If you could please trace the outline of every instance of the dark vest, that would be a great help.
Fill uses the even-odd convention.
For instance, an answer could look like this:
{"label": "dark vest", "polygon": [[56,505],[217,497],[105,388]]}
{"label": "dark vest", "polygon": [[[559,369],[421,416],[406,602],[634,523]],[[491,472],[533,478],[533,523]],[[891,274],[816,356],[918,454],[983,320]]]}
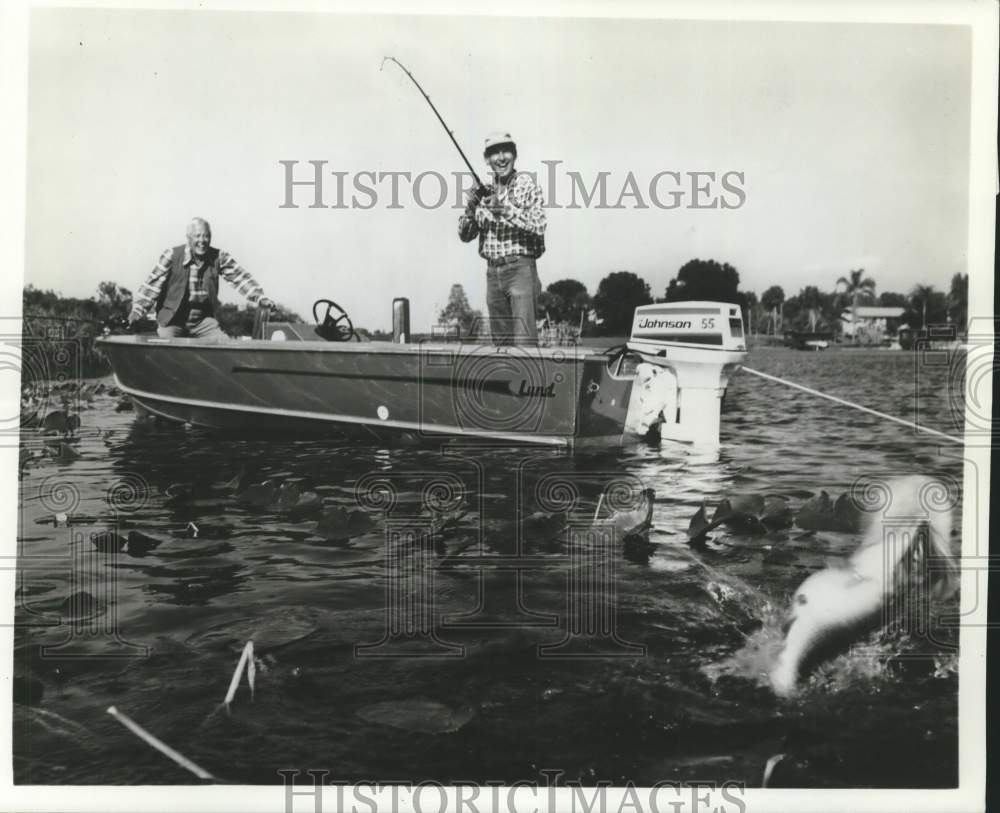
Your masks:
{"label": "dark vest", "polygon": [[[188,303],[189,283],[189,268],[182,263],[187,246],[182,245],[173,248],[170,270],[162,288],[156,304],[158,325],[167,326],[182,307]],[[203,274],[203,285],[208,295],[207,305],[213,314],[218,312],[219,250],[210,246],[206,253]]]}

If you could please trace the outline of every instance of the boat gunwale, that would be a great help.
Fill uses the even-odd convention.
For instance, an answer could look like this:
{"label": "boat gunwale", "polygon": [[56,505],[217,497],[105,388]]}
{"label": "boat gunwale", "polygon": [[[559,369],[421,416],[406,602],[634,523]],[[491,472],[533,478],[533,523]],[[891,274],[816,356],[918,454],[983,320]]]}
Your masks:
{"label": "boat gunwale", "polygon": [[356,354],[361,352],[379,355],[416,355],[424,353],[435,355],[486,355],[485,350],[499,356],[510,356],[522,358],[543,358],[560,363],[612,356],[613,352],[623,348],[620,344],[606,347],[594,348],[577,345],[541,347],[532,345],[514,345],[500,346],[489,343],[474,343],[466,342],[444,343],[439,342],[397,343],[379,341],[357,342],[330,342],[315,340],[276,341],[264,339],[239,339],[224,341],[208,341],[187,337],[169,338],[141,335],[123,336],[98,337],[96,344],[123,347],[145,348],[164,347],[170,348],[231,351],[236,350],[336,353]]}

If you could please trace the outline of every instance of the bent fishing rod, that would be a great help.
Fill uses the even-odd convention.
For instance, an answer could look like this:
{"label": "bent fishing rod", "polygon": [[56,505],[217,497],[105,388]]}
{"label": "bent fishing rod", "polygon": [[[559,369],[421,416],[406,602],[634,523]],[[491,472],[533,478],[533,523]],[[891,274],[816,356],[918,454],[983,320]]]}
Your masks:
{"label": "bent fishing rod", "polygon": [[471,173],[477,185],[478,190],[482,193],[486,188],[455,138],[453,133],[444,120],[428,95],[409,70],[395,58],[390,56],[385,56],[380,67],[380,71],[384,68],[385,61],[391,61],[398,65],[403,72],[407,75],[423,96],[429,105],[443,127]]}

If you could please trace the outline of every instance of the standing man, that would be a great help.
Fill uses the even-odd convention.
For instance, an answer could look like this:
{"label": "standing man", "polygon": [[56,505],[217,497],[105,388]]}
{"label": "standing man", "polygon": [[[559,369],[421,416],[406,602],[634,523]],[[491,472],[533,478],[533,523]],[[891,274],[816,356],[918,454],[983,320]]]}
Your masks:
{"label": "standing man", "polygon": [[220,275],[251,303],[275,311],[275,303],[264,297],[262,287],[227,253],[211,246],[211,226],[203,218],[193,218],[187,229],[187,243],[164,251],[147,279],[138,289],[128,321],[130,326],[155,306],[158,336],[166,338],[188,336],[215,341],[228,339],[214,316],[219,309],[218,290]]}
{"label": "standing man", "polygon": [[497,344],[537,344],[536,303],[541,289],[535,262],[545,251],[544,236],[546,223],[541,190],[528,174],[515,172],[517,146],[508,132],[498,132],[486,137],[484,156],[494,176],[494,187],[475,190],[468,195],[466,208],[459,220],[459,237],[465,243],[479,236],[479,253],[487,262],[487,303],[493,341]]}

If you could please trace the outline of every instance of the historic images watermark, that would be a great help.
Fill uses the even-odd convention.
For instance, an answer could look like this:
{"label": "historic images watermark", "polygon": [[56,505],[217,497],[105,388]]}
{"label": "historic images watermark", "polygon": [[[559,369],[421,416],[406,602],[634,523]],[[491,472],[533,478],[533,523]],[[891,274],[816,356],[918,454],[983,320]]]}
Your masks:
{"label": "historic images watermark", "polygon": [[[624,174],[604,170],[588,174],[575,170],[561,169],[562,160],[543,160],[544,173],[526,172],[542,189],[545,209],[587,209],[632,210],[651,209],[732,210],[741,208],[747,201],[745,172],[733,170],[686,170],[664,169],[647,176],[629,171]],[[376,208],[401,209],[411,205],[428,210],[446,207],[461,209],[466,205],[466,197],[477,185],[471,172],[453,172],[446,175],[431,169],[416,173],[410,171],[362,170],[351,171],[332,168],[327,160],[278,160],[281,167],[282,197],[278,208],[344,209],[367,210]]]}
{"label": "historic images watermark", "polygon": [[64,420],[79,412],[79,404],[75,384],[82,374],[84,357],[88,350],[87,341],[69,334],[64,325],[49,324],[36,335],[21,330],[22,323],[10,321],[10,333],[0,331],[0,372],[19,377],[20,397],[19,409],[16,413],[0,415],[0,445],[27,445],[22,442],[22,431],[42,426],[49,415],[60,415]]}
{"label": "historic images watermark", "polygon": [[[500,438],[511,437],[544,440],[573,434],[581,428],[575,414],[583,367],[580,351],[574,346],[546,348],[521,345],[508,345],[500,353],[492,346],[460,340],[450,344],[451,352],[442,353],[434,341],[421,343],[417,385],[420,431],[425,437],[433,437],[442,425],[454,427],[463,433]],[[472,326],[473,335],[481,335],[489,330],[509,336],[522,327],[512,319],[490,321],[488,328],[478,319]]]}
{"label": "historic images watermark", "polygon": [[[960,484],[961,502],[974,504],[963,508],[966,518],[988,516],[988,506],[978,503],[981,494],[988,493],[988,471],[984,472],[976,458],[978,450],[991,448],[999,441],[992,410],[992,385],[998,369],[994,338],[1000,330],[1000,319],[993,317],[973,317],[969,319],[964,346],[959,345],[959,325],[952,323],[928,325],[916,338],[914,348],[913,414],[915,423],[934,426],[963,441],[962,445],[941,444],[938,451],[941,456],[962,461],[966,480]],[[962,575],[973,574],[963,580],[963,604],[966,609],[961,613],[941,613],[932,628],[949,631],[956,638],[959,626],[976,626],[969,620],[982,612],[986,601],[988,573],[1000,569],[1000,556],[989,552],[989,533],[980,533],[973,522],[962,523],[956,512],[955,523],[964,533],[961,546],[962,554],[959,566]],[[948,500],[949,508],[957,509],[959,500]],[[985,621],[982,626],[988,629],[996,626]]]}
{"label": "historic images watermark", "polygon": [[[880,592],[884,598],[879,609],[880,626],[905,636],[911,642],[907,651],[896,653],[896,657],[910,659],[932,657],[958,648],[957,636],[953,635],[955,625],[945,621],[941,610],[944,600],[951,597],[948,587],[957,584],[958,561],[949,551],[956,513],[961,501],[962,484],[952,477],[939,475],[921,483],[916,493],[905,493],[906,481],[862,477],[853,483],[849,493],[851,505],[864,518],[857,530],[865,532],[857,556],[867,547],[877,545],[881,548],[880,562],[874,569],[881,581]],[[848,559],[852,579],[859,580],[864,577]],[[854,656],[864,656],[864,648],[853,645]]]}
{"label": "historic images watermark", "polygon": [[[515,494],[511,539],[492,539],[489,521],[497,519],[466,503],[467,494],[484,494],[488,480],[480,456],[487,447],[468,443],[448,449],[456,470],[415,473],[373,472],[358,481],[354,496],[359,508],[385,515],[385,626],[381,640],[356,644],[355,658],[462,658],[466,648],[448,637],[464,632],[546,627],[553,629],[553,641],[537,646],[538,659],[579,659],[644,656],[646,649],[641,643],[625,640],[618,629],[617,576],[628,531],[638,523],[633,517],[653,509],[641,479],[618,472],[575,474],[545,470],[553,452],[511,447],[509,494]],[[565,603],[559,612],[539,612],[524,600],[524,577],[534,571],[564,578]],[[459,572],[478,581],[478,604],[461,612],[442,604],[437,584]],[[442,551],[443,534],[462,536],[462,555]],[[404,504],[398,495],[418,489],[421,495],[420,503]],[[596,487],[600,492],[597,512],[589,498]],[[474,520],[462,527],[462,518],[472,507]],[[561,540],[555,552],[546,545],[553,538]]]}
{"label": "historic images watermark", "polygon": [[[45,477],[30,491],[43,512],[37,521],[60,530],[66,543],[65,554],[39,552],[19,542],[17,569],[20,586],[17,592],[16,627],[58,627],[63,639],[40,647],[39,654],[42,659],[117,659],[149,656],[150,647],[143,643],[126,639],[122,631],[118,612],[119,568],[125,556],[142,556],[143,535],[127,530],[128,518],[141,513],[147,504],[151,489],[144,477],[135,473],[124,473],[107,487],[105,494],[106,511],[97,517],[78,513],[82,500],[78,480],[58,471]],[[48,577],[62,567],[67,575],[67,597],[56,610],[38,610],[30,600],[32,580],[36,571]],[[22,527],[21,540],[29,536]]]}
{"label": "historic images watermark", "polygon": [[510,781],[463,782],[446,785],[437,781],[407,782],[365,781],[346,785],[329,780],[329,770],[278,770],[284,785],[284,813],[301,813],[334,810],[344,813],[375,813],[380,810],[437,813],[452,810],[462,813],[535,811],[535,813],[563,811],[570,813],[685,813],[746,813],[745,783],[733,780],[660,781],[649,787],[638,787],[630,782],[620,787],[603,780],[586,786],[575,780],[563,780],[564,771],[544,767],[539,772],[544,782]]}

